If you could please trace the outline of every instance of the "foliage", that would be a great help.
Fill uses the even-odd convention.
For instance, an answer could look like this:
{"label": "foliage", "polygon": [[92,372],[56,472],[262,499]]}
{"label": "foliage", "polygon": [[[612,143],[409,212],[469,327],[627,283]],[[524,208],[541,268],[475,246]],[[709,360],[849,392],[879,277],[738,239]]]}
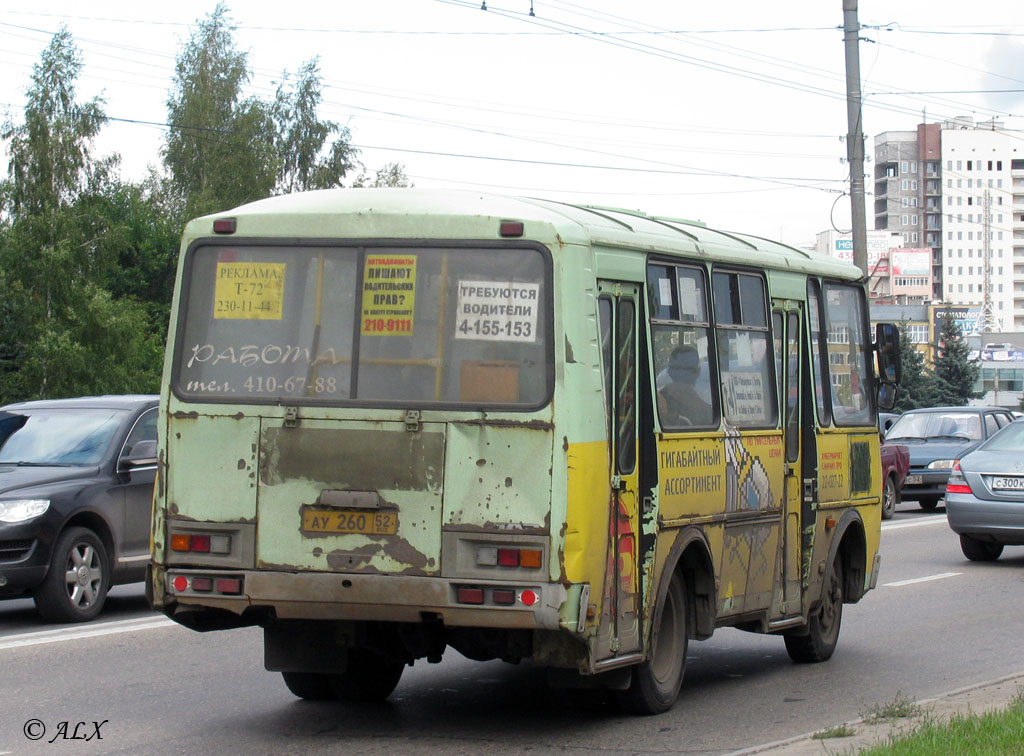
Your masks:
{"label": "foliage", "polygon": [[911,340],[909,328],[905,322],[898,325],[901,365],[901,380],[898,388],[895,412],[901,412],[920,407],[930,406],[930,392],[929,372],[925,364],[925,356]]}
{"label": "foliage", "polygon": [[911,698],[906,697],[901,691],[897,691],[892,701],[881,704],[875,704],[862,713],[862,719],[869,724],[881,722],[889,722],[904,718],[914,717],[922,713],[921,707]]}
{"label": "foliage", "polygon": [[968,360],[969,346],[958,322],[947,314],[942,320],[942,324],[938,337],[937,351],[932,368],[931,394],[932,406],[962,406],[967,404],[968,400],[980,397],[981,393],[973,390],[980,373],[980,364]]}
{"label": "foliage", "polygon": [[153,329],[145,307],[130,296],[116,296],[110,287],[121,263],[122,246],[111,230],[122,213],[100,211],[118,186],[109,179],[117,157],[94,159],[91,144],[105,118],[98,100],[82,105],[75,101],[75,83],[81,69],[78,53],[66,29],[57,33],[35,68],[23,124],[5,126],[4,135],[10,142],[9,179],[3,191],[4,212],[9,221],[0,234],[0,268],[3,272],[3,304],[0,311],[0,402],[85,393],[152,390],[156,389],[162,331]]}
{"label": "foliage", "polygon": [[[289,88],[289,77],[287,73],[279,86],[271,110],[276,127],[275,141],[279,162],[279,172],[275,193],[284,193],[341,186],[341,180],[355,165],[356,150],[351,146],[349,130],[332,121],[318,120],[316,110],[322,98],[322,89],[318,60],[314,58],[302,65],[294,85]],[[326,155],[323,154],[328,138],[337,134]]]}
{"label": "foliage", "polygon": [[223,3],[219,3],[186,44],[177,59],[173,91],[167,103],[169,131],[163,153],[164,164],[169,172],[169,184],[182,200],[185,216],[191,217],[221,210],[270,195],[276,182],[277,163],[273,142],[274,125],[271,109],[256,98],[242,98],[242,88],[251,79],[246,54],[235,48],[232,26]]}
{"label": "foliage", "polygon": [[353,183],[353,188],[360,188],[371,187],[375,188],[386,187],[403,188],[414,186],[404,171],[404,166],[398,163],[389,163],[377,171],[372,182],[364,169]]}
{"label": "foliage", "polygon": [[1024,730],[1024,708],[1019,699],[1014,699],[1005,710],[992,712],[981,715],[955,714],[946,723],[935,718],[927,719],[910,734],[890,736],[890,742],[860,751],[861,756],[1003,756],[1013,754],[1024,755],[1024,744],[1021,739],[1021,734]]}

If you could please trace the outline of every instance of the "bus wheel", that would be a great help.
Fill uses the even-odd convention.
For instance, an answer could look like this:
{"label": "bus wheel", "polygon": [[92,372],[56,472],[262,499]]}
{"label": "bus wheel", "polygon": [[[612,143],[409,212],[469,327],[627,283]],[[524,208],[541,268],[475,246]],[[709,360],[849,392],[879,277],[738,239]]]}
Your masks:
{"label": "bus wheel", "polygon": [[309,673],[282,672],[283,679],[289,691],[299,698],[318,701],[335,699],[336,695],[329,674]]}
{"label": "bus wheel", "polygon": [[671,708],[677,697],[683,680],[688,642],[686,615],[686,601],[683,585],[678,575],[673,575],[657,621],[653,648],[648,660],[633,668],[629,688],[615,693],[621,707],[629,713],[646,715],[661,713]]}
{"label": "bus wheel", "polygon": [[920,508],[926,511],[931,511],[936,509],[940,497],[934,496],[929,496],[927,497],[921,497],[918,501]]}
{"label": "bus wheel", "polygon": [[335,695],[341,700],[355,702],[379,702],[387,698],[396,687],[401,677],[405,664],[401,662],[391,660],[376,652],[367,649],[352,648],[348,649],[348,666],[344,673],[330,675]]}
{"label": "bus wheel", "polygon": [[824,661],[831,657],[837,644],[841,623],[843,599],[843,571],[840,556],[837,554],[829,574],[821,604],[809,618],[807,626],[799,631],[786,633],[784,637],[786,648],[792,660],[799,663],[814,663]]}

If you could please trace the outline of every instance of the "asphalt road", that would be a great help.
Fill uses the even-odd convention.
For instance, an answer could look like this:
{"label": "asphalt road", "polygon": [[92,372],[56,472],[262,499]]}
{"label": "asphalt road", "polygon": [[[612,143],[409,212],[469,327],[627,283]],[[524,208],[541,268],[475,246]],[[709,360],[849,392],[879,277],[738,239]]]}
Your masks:
{"label": "asphalt road", "polygon": [[101,618],[90,625],[60,626],[42,624],[27,600],[0,602],[0,754],[130,754],[140,756],[179,754],[355,754],[366,755],[574,753],[623,754],[726,754],[848,721],[899,696],[920,700],[1024,670],[1019,651],[1024,615],[1024,547],[1008,547],[999,562],[972,564],[963,557],[941,509],[927,514],[908,501],[882,529],[883,569],[878,588],[857,605],[846,606],[838,651],[827,664],[798,666],[789,661],[781,639],[721,629],[708,641],[691,644],[684,692],[672,712],[653,718],[631,718],[610,709],[580,710],[547,691],[541,673],[526,666],[471,662],[449,649],[440,665],[420,663],[407,671],[392,698],[384,704],[360,706],[297,701],[276,675],[262,670],[262,637],[258,628],[201,635],[168,623],[147,609],[140,585],[117,588]]}

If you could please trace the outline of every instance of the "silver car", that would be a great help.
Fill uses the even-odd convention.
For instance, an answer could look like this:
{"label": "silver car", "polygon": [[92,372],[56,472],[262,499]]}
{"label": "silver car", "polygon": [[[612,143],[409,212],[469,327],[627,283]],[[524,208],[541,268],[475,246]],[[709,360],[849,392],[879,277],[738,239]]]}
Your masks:
{"label": "silver car", "polygon": [[954,463],[946,487],[946,513],[949,527],[960,536],[961,549],[968,559],[976,561],[992,561],[999,557],[1005,545],[1024,545],[1024,419],[1010,424]]}

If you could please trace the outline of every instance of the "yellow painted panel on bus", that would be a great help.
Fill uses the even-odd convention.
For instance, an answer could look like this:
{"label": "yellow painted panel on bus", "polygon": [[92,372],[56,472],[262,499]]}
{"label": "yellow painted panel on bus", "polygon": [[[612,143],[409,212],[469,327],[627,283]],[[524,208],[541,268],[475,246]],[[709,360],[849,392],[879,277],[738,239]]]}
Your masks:
{"label": "yellow painted panel on bus", "polygon": [[384,254],[380,255],[368,255],[365,262],[363,280],[361,322],[361,335],[391,336],[395,335],[412,336],[415,302],[417,256],[410,254]]}
{"label": "yellow painted panel on bus", "polygon": [[659,506],[662,517],[666,519],[674,519],[686,516],[709,515],[721,511],[726,488],[726,470],[723,443],[721,437],[695,438],[663,438],[658,445],[659,476],[660,486]]}
{"label": "yellow painted panel on bus", "polygon": [[844,433],[829,433],[818,436],[819,471],[819,501],[823,503],[849,499],[850,493],[848,446],[848,436]]}
{"label": "yellow painted panel on bus", "polygon": [[217,262],[214,314],[214,319],[252,319],[281,320],[284,287],[286,264],[263,262]]}

